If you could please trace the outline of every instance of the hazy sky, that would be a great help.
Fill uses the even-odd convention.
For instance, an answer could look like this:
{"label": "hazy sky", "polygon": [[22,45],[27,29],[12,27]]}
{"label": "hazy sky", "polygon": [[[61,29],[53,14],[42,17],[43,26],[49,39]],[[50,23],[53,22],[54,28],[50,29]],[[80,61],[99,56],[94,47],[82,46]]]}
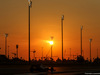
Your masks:
{"label": "hazy sky", "polygon": [[[49,41],[51,36],[55,37],[54,38],[53,52],[53,56],[57,56],[61,58],[61,17],[64,13],[64,58],[68,58],[68,57],[70,54],[70,47],[72,51],[72,55],[80,54],[80,29],[82,24],[83,26],[83,46],[84,54],[85,58],[89,58],[90,53],[89,52],[89,39],[91,38],[93,39],[92,44],[92,58],[97,56],[97,47],[100,53],[100,29],[100,0],[32,0],[31,17],[31,51],[36,50],[36,57],[41,57],[42,55],[42,46],[44,51],[44,55],[45,57],[48,53],[48,56],[50,56],[50,44],[45,41]],[[8,33],[8,45],[10,46],[9,51],[10,49],[10,59],[13,55],[11,53],[17,52],[16,51],[16,44],[19,44],[19,57],[24,57],[22,58],[27,59],[28,57],[28,1],[26,0],[0,0],[0,48],[1,46],[0,54],[4,54],[5,50],[5,38],[4,33]],[[31,58],[33,58],[33,54],[31,52]],[[56,58],[58,57],[53,57]]]}

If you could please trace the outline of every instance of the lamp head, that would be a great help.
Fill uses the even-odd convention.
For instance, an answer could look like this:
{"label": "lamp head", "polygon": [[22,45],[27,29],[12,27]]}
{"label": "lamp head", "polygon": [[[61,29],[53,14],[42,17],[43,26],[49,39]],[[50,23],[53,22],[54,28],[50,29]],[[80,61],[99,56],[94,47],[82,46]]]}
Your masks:
{"label": "lamp head", "polygon": [[18,49],[18,45],[16,45],[17,50]]}
{"label": "lamp head", "polygon": [[64,20],[64,15],[62,15],[62,20]]}
{"label": "lamp head", "polygon": [[81,26],[81,31],[83,28],[83,26]]}
{"label": "lamp head", "polygon": [[28,0],[28,3],[31,8],[32,6],[32,0]]}
{"label": "lamp head", "polygon": [[53,40],[53,38],[55,37],[51,36],[51,40]]}
{"label": "lamp head", "polygon": [[8,37],[8,35],[9,34],[5,33],[5,37]]}
{"label": "lamp head", "polygon": [[34,49],[33,52],[34,53],[37,51]]}
{"label": "lamp head", "polygon": [[93,39],[89,39],[90,43],[92,40]]}

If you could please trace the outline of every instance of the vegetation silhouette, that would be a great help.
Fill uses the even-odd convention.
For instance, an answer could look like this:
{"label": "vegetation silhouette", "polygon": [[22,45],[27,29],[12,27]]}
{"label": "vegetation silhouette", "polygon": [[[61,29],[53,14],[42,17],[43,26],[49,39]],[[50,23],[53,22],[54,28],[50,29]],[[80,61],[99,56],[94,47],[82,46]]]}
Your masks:
{"label": "vegetation silhouette", "polygon": [[94,59],[91,63],[88,59],[87,57],[86,61],[83,56],[80,55],[75,58],[77,59],[66,59],[68,60],[64,59],[62,60],[58,57],[56,61],[52,60],[54,59],[49,59],[45,58],[44,60],[42,59],[36,60],[32,59],[29,64],[29,61],[23,60],[25,59],[14,57],[16,58],[9,59],[4,55],[0,55],[0,65],[4,65],[5,67],[5,65],[10,67],[11,66],[16,66],[14,67],[19,66],[23,66],[23,69],[26,65],[30,73],[31,72],[50,72],[52,73],[57,70],[53,68],[56,67],[71,67],[69,68],[78,67],[85,67],[83,66],[88,67],[92,67],[93,69],[94,66],[98,68],[100,65],[100,58],[99,57],[95,58]]}
{"label": "vegetation silhouette", "polygon": [[100,58],[98,57],[94,59],[93,63],[96,64],[100,64]]}
{"label": "vegetation silhouette", "polygon": [[[30,63],[30,65],[35,65],[33,66],[37,65],[44,64],[42,65],[53,66],[62,66],[75,65],[81,64],[82,65],[88,65],[89,64],[94,65],[98,65],[96,64],[100,65],[100,58],[98,57],[93,60],[94,61],[90,63],[90,62],[87,57],[86,61],[83,56],[79,55],[79,57],[78,55],[76,59],[69,59],[71,60],[67,59],[68,60],[64,59],[62,61],[59,57],[55,62],[53,59],[49,59],[45,58],[43,61],[42,59],[36,60],[32,59]],[[29,63],[29,61],[27,61],[21,58],[15,58],[17,57],[10,59],[9,59],[4,55],[0,55],[0,64],[4,64],[15,65],[21,65],[19,64],[23,65],[21,64],[25,65],[24,64],[28,65]]]}
{"label": "vegetation silhouette", "polygon": [[85,62],[84,57],[80,55],[78,57],[77,55],[77,60],[75,60],[79,63],[81,63]]}

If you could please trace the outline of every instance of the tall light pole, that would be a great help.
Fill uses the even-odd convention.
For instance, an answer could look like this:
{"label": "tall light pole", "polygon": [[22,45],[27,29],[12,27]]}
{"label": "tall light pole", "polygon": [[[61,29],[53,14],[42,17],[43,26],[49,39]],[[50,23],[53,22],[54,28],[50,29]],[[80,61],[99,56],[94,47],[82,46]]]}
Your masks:
{"label": "tall light pole", "polygon": [[8,60],[9,58],[9,45],[8,47]]}
{"label": "tall light pole", "polygon": [[43,59],[43,46],[42,48],[42,61]]}
{"label": "tall light pole", "polygon": [[51,46],[51,60],[52,58],[52,53],[53,41],[53,37],[51,37],[51,41],[49,42]]}
{"label": "tall light pole", "polygon": [[71,47],[70,49],[70,60],[71,58]]}
{"label": "tall light pole", "polygon": [[89,39],[90,43],[90,63],[91,61],[91,45],[92,39]]}
{"label": "tall light pole", "polygon": [[63,25],[64,15],[62,15],[61,21],[61,25],[62,37],[62,61],[63,59]]}
{"label": "tall light pole", "polygon": [[52,46],[53,42],[52,40],[51,42],[51,60],[52,58],[52,50],[53,44]]}
{"label": "tall light pole", "polygon": [[35,48],[33,52],[34,56],[34,61],[35,59],[35,55],[36,51]]}
{"label": "tall light pole", "polygon": [[83,26],[81,26],[81,57],[82,55],[82,34]]}
{"label": "tall light pole", "polygon": [[30,0],[28,0],[29,12],[29,64],[30,62],[30,9],[32,6],[32,1]]}
{"label": "tall light pole", "polygon": [[18,59],[18,45],[16,45],[16,53]]}
{"label": "tall light pole", "polygon": [[9,34],[5,33],[5,56],[7,56],[7,39],[8,35]]}

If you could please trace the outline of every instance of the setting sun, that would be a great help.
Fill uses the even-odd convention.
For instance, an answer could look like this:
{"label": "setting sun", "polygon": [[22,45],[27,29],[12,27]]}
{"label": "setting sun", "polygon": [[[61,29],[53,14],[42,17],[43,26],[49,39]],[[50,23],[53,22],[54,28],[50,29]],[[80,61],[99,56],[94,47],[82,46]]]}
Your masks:
{"label": "setting sun", "polygon": [[50,45],[53,45],[53,41],[49,41]]}

